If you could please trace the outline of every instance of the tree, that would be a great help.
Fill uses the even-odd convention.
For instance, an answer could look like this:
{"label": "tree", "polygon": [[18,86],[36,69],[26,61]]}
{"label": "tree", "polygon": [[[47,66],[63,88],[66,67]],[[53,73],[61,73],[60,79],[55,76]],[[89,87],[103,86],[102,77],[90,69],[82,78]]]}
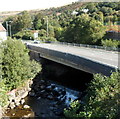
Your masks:
{"label": "tree", "polygon": [[96,74],[95,73],[94,78],[88,86],[87,95],[83,98],[84,103],[82,103],[78,101],[72,102],[71,107],[67,110],[66,108],[64,112],[66,117],[74,118],[77,117],[77,118],[94,119],[98,118],[101,119],[101,118],[108,119],[118,119],[119,117],[120,112],[119,108],[120,104],[119,97],[119,85],[120,73],[118,72],[112,72],[111,76],[107,77],[100,74]]}
{"label": "tree", "polygon": [[27,30],[25,29],[30,29],[32,26],[32,22],[31,17],[27,11],[23,11],[20,15],[17,16],[12,25],[14,28],[14,30],[18,31]]}
{"label": "tree", "polygon": [[86,9],[90,10],[87,12],[92,13],[97,11],[96,4],[94,3],[90,3],[86,5]]}
{"label": "tree", "polygon": [[41,13],[37,13],[39,14],[35,15],[33,22],[34,28],[36,30],[40,30],[42,26],[43,22],[43,17],[44,17]]}
{"label": "tree", "polygon": [[18,40],[9,39],[5,41],[2,44],[3,55],[2,58],[2,64],[0,64],[1,67],[2,65],[2,79],[4,80],[5,84],[5,85],[7,88],[7,90],[11,90],[14,89],[24,82],[26,80],[34,78],[35,75],[39,72],[41,68],[40,65],[33,61],[30,61],[29,55],[28,54],[28,50],[22,42]]}
{"label": "tree", "polygon": [[105,33],[105,29],[102,23],[90,17],[86,14],[82,14],[82,15],[77,17],[71,22],[70,23],[69,28],[68,26],[64,34],[64,40],[67,42],[81,43],[84,44],[96,44],[100,38],[101,39],[104,35]]}
{"label": "tree", "polygon": [[20,31],[13,35],[13,37],[17,38],[18,39],[29,40],[33,40],[34,38],[33,32],[30,30],[22,30],[24,31]]}

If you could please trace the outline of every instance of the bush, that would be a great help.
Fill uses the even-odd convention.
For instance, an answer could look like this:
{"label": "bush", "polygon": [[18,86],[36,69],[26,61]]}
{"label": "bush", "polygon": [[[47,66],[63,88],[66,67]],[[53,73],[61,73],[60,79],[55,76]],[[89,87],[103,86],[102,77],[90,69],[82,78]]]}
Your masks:
{"label": "bush", "polygon": [[2,62],[2,56],[3,54],[1,44],[0,46],[0,106],[2,106],[2,107],[6,105],[8,100],[8,98],[6,94],[7,93],[6,90],[4,82],[3,81],[5,80],[2,80],[2,64],[1,66]]}
{"label": "bush", "polygon": [[39,39],[38,40],[42,42],[48,43],[52,42],[56,42],[57,41],[56,38],[52,37],[47,37],[43,36],[45,37],[39,37]]}
{"label": "bush", "polygon": [[21,31],[13,35],[13,37],[17,38],[18,39],[29,40],[33,40],[34,38],[34,36],[32,32],[27,30],[28,31],[25,30],[23,31]]}
{"label": "bush", "polygon": [[22,42],[14,39],[15,40],[9,39],[5,41],[2,44],[3,55],[2,56],[2,64],[0,64],[1,67],[2,65],[2,79],[4,80],[5,84],[5,85],[7,88],[7,90],[11,90],[16,88],[26,80],[34,78],[35,75],[41,70],[41,66],[37,63],[34,61],[30,61],[29,55],[28,54],[28,50]]}
{"label": "bush", "polygon": [[8,100],[7,92],[5,86],[5,84],[1,78],[0,83],[0,106],[3,107],[7,104]]}
{"label": "bush", "polygon": [[103,46],[109,47],[113,47],[117,48],[118,46],[119,44],[120,46],[120,41],[109,39],[110,40],[105,39],[107,40],[102,40],[101,43]]}
{"label": "bush", "polygon": [[[119,96],[119,85],[120,73],[118,72],[113,72],[110,77],[103,76],[100,74],[98,74],[94,75],[94,78],[90,84],[88,90],[87,89],[88,94],[86,96],[84,102],[85,100],[85,105],[81,104],[80,105],[78,101],[76,102],[71,104],[71,107],[67,110],[65,109],[64,113],[66,117],[79,117],[96,119],[97,118],[113,119],[117,119],[119,115],[119,109],[118,109],[120,105]],[[73,105],[74,103],[74,107]],[[78,108],[79,107],[81,108]]]}

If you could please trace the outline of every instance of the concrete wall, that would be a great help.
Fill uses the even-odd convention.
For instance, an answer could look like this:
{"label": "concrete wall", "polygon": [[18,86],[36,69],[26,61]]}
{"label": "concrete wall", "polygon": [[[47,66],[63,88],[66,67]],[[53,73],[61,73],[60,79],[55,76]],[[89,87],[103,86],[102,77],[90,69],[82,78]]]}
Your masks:
{"label": "concrete wall", "polygon": [[7,32],[0,32],[0,39],[5,40],[7,39]]}

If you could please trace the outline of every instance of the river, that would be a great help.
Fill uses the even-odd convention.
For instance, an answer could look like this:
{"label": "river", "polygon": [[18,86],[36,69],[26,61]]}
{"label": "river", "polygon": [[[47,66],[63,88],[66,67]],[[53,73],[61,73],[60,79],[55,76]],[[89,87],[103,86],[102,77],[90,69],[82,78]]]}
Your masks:
{"label": "river", "polygon": [[[50,117],[48,118],[64,117],[64,109],[69,107],[71,102],[78,99],[81,100],[81,96],[82,98],[85,94],[84,92],[86,88],[86,86],[85,84],[87,83],[93,78],[91,74],[87,74],[87,73],[72,69],[69,69],[67,72],[57,78],[52,75],[52,76],[45,73],[43,73],[47,71],[42,72],[42,75],[38,75],[34,80],[33,78],[33,83],[31,87],[32,90],[30,91],[28,96],[25,98],[25,102],[23,105],[19,105],[19,106],[11,110],[8,109],[6,113],[6,116],[10,117],[10,119],[12,119],[12,117],[16,118],[25,117],[38,117],[45,118]],[[44,77],[45,76],[47,77]],[[26,107],[28,108],[25,108]]]}
{"label": "river", "polygon": [[[79,98],[80,92],[69,88],[67,88],[64,86],[60,85],[55,82],[51,81],[48,81],[46,82],[50,84],[48,86],[47,84],[46,91],[43,93],[47,93],[48,89],[52,90],[50,88],[52,86],[54,86],[54,90],[58,96],[54,95],[50,98],[49,96],[51,95],[43,96],[44,95],[38,96],[39,95],[31,96],[27,96],[25,99],[25,103],[23,105],[19,105],[19,106],[11,110],[8,109],[6,115],[6,116],[10,117],[10,119],[14,118],[27,117],[44,117],[48,118],[47,117],[51,118],[56,117],[64,117],[64,116],[63,112],[64,108],[70,107],[69,106],[72,100],[77,100],[75,99]],[[24,106],[29,104],[30,108],[26,108],[25,110]],[[62,92],[64,92],[64,94],[59,94],[60,90]],[[54,93],[52,91],[50,92]]]}

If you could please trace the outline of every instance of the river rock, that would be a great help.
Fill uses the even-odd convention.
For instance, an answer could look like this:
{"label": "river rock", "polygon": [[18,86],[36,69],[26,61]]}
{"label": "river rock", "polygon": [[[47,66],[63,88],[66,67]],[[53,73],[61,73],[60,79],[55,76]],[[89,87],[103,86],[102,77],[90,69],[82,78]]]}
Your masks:
{"label": "river rock", "polygon": [[66,91],[64,90],[60,93],[63,95],[67,94],[66,93]]}
{"label": "river rock", "polygon": [[21,98],[25,98],[28,94],[28,91],[23,92],[20,96]]}
{"label": "river rock", "polygon": [[47,92],[52,91],[52,86],[51,85],[46,87],[46,91],[49,91]]}
{"label": "river rock", "polygon": [[43,90],[39,92],[41,93],[42,94],[43,94],[47,91]]}
{"label": "river rock", "polygon": [[41,84],[45,84],[45,80],[39,80],[40,85]]}
{"label": "river rock", "polygon": [[26,109],[30,108],[30,106],[28,105],[24,105],[25,110]]}
{"label": "river rock", "polygon": [[63,109],[59,109],[59,108],[55,110],[55,114],[59,116],[63,116]]}
{"label": "river rock", "polygon": [[32,90],[33,91],[29,92],[29,96],[34,97],[35,96],[35,92]]}
{"label": "river rock", "polygon": [[25,103],[25,99],[21,99],[20,104],[24,104]]}
{"label": "river rock", "polygon": [[51,84],[52,89],[54,89],[56,87],[55,84]]}
{"label": "river rock", "polygon": [[40,97],[36,98],[39,100],[42,98]]}
{"label": "river rock", "polygon": [[48,95],[47,98],[51,100],[55,99],[54,98],[52,95]]}
{"label": "river rock", "polygon": [[45,89],[45,85],[41,85],[40,88],[41,90]]}
{"label": "river rock", "polygon": [[55,97],[60,96],[59,92],[55,90],[53,90],[52,93]]}
{"label": "river rock", "polygon": [[16,107],[15,103],[13,102],[12,101],[9,105],[10,108],[12,109]]}

